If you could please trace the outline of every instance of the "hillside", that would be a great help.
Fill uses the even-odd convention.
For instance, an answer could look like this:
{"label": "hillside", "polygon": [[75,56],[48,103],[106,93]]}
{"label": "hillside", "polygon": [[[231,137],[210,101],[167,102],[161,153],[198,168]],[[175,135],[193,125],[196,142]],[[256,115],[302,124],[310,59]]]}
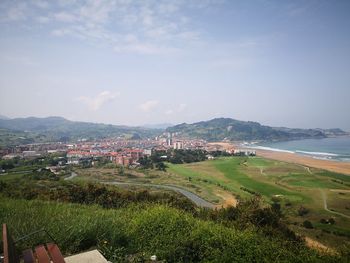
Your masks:
{"label": "hillside", "polygon": [[[148,127],[134,127],[96,123],[71,121],[61,117],[49,117],[45,118],[29,117],[27,118],[0,119],[0,146],[7,146],[30,143],[57,141],[67,142],[85,138],[86,139],[98,139],[112,137],[135,138],[147,138],[158,135],[165,130]],[[241,121],[229,118],[217,118],[207,121],[203,121],[191,124],[185,123],[166,128],[166,132],[179,133],[180,137],[197,138],[204,139],[209,141],[234,140],[250,140],[273,141],[278,141],[309,138],[321,138],[344,135],[348,134],[340,129],[293,129],[281,127],[269,127],[256,122],[247,121]]]}
{"label": "hillside", "polygon": [[[49,117],[45,118],[27,117],[29,118],[0,119],[0,134],[3,139],[1,143],[2,145],[24,143],[22,142],[28,143],[50,141],[68,141],[85,138],[90,139],[111,137],[142,138],[148,137],[158,133],[158,130],[138,127],[133,127],[112,125],[95,123],[70,121],[61,117]],[[12,139],[10,140],[5,140],[5,137]]]}
{"label": "hillside", "polygon": [[167,132],[176,133],[183,137],[196,138],[204,139],[209,141],[234,140],[251,140],[274,141],[290,140],[312,138],[324,138],[334,136],[346,135],[347,133],[339,129],[331,129],[327,130],[321,129],[293,129],[282,127],[273,127],[262,125],[257,122],[245,121],[241,121],[229,118],[217,118],[207,121],[203,121],[191,124],[183,123],[166,129]]}

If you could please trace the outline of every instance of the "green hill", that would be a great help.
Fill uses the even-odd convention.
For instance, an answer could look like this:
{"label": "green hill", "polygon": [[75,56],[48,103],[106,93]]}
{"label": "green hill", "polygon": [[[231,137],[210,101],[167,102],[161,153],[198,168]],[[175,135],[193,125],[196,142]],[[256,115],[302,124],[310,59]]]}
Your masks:
{"label": "green hill", "polygon": [[196,138],[204,139],[209,141],[234,140],[262,140],[266,141],[279,140],[289,140],[311,138],[323,138],[331,136],[346,135],[346,132],[339,129],[332,129],[328,130],[320,129],[293,129],[281,127],[273,127],[262,125],[257,122],[245,121],[241,121],[229,118],[216,118],[208,121],[203,121],[191,124],[183,123],[166,129],[167,132],[176,133],[183,137]]}
{"label": "green hill", "polygon": [[84,138],[89,139],[97,139],[110,137],[141,138],[146,138],[159,133],[159,130],[140,127],[133,127],[112,125],[95,123],[70,121],[61,117],[49,117],[45,118],[27,117],[29,118],[0,119],[0,134],[3,139],[5,135],[12,140],[3,140],[2,145],[9,145],[25,143],[30,143],[48,141],[70,141]]}

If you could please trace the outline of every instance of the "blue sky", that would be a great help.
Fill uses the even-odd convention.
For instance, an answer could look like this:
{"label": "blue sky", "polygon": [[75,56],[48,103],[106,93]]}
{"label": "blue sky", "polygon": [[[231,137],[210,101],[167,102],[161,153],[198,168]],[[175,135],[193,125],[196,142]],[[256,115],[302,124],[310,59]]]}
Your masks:
{"label": "blue sky", "polygon": [[37,116],[62,116],[72,120],[100,122],[116,124],[139,125],[150,123],[176,123],[206,120],[216,117],[231,117],[236,119],[258,121],[267,125],[310,128],[317,127],[339,127],[350,130],[350,1],[270,1],[266,0],[252,1],[209,0],[139,1],[120,0],[98,1],[79,1],[69,0],[47,1],[41,0],[11,1],[1,0],[0,6],[0,114],[12,117]]}

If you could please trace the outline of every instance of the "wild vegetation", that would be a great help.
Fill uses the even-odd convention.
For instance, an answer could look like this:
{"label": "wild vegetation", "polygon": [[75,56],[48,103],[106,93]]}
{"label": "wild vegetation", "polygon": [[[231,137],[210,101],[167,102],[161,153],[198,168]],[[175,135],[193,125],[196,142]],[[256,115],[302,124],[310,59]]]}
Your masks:
{"label": "wild vegetation", "polygon": [[[192,192],[220,207],[237,204],[236,203],[259,195],[266,205],[275,205],[280,207],[288,222],[289,227],[298,233],[305,235],[330,247],[337,248],[339,243],[350,243],[350,219],[348,218],[350,209],[350,177],[344,175],[282,162],[269,160],[258,157],[221,157],[215,160],[200,162],[177,164],[166,163],[166,171],[152,170],[125,170],[121,175],[117,169],[102,168],[76,169],[78,176],[73,180],[104,181],[120,181],[132,184],[135,183],[149,185],[174,185]],[[305,228],[304,221],[310,221],[314,228]],[[325,210],[325,202],[327,206]]]}
{"label": "wild vegetation", "polygon": [[[340,262],[349,260],[349,245],[347,231],[349,222],[345,217],[325,211],[319,202],[320,188],[327,193],[329,209],[342,212],[338,207],[346,204],[348,197],[346,193],[341,195],[328,189],[344,189],[349,182],[348,178],[341,175],[279,162],[271,161],[257,157],[222,157],[212,161],[177,164],[165,163],[168,167],[167,171],[122,168],[105,164],[92,168],[77,167],[72,169],[79,175],[72,180],[64,181],[65,174],[53,178],[51,174],[34,162],[38,167],[27,174],[21,171],[22,166],[16,163],[12,169],[18,172],[0,176],[0,217],[2,221],[8,223],[16,237],[44,227],[51,232],[66,255],[94,247],[100,249],[107,258],[114,262],[142,262],[155,253],[158,258],[167,262],[196,262],[200,261],[223,262],[230,262],[234,259],[238,262],[264,261],[299,262]],[[209,209],[198,208],[182,195],[172,192],[147,188],[147,184],[173,184],[192,191],[208,200],[222,204],[220,198],[234,195],[239,201],[236,207],[227,206],[223,208]],[[307,248],[301,234],[310,236],[316,240],[328,240],[331,247],[335,243],[344,245],[327,253]],[[98,181],[108,181],[140,182],[138,187],[118,187],[99,184]],[[37,237],[20,246],[26,247],[43,241],[43,237]],[[300,180],[305,183],[301,186],[296,183]],[[22,163],[24,167],[29,167],[29,163]],[[338,195],[343,199],[339,202]]]}
{"label": "wild vegetation", "polygon": [[166,204],[187,211],[194,211],[194,204],[183,196],[173,192],[155,191],[150,191],[146,189],[138,189],[133,191],[94,183],[87,183],[57,182],[57,176],[53,180],[51,175],[43,176],[42,172],[32,175],[25,174],[21,179],[13,180],[0,181],[0,192],[3,196],[28,200],[37,199],[50,201],[50,200],[73,203],[86,204],[90,205],[95,204],[99,205],[104,208],[115,208],[124,207],[133,203],[151,203]]}
{"label": "wild vegetation", "polygon": [[[323,254],[307,248],[302,241],[283,238],[270,232],[262,232],[242,215],[258,220],[259,215],[254,216],[254,212],[264,211],[255,209],[240,215],[231,211],[211,212],[205,212],[208,218],[207,220],[199,219],[190,213],[184,212],[168,206],[155,204],[141,205],[136,204],[116,209],[105,209],[95,205],[83,205],[35,200],[10,199],[0,195],[0,221],[8,223],[16,238],[36,230],[44,228],[49,231],[62,250],[64,254],[70,254],[96,247],[112,262],[143,262],[153,255],[157,255],[158,259],[168,262],[197,262],[201,261],[214,262],[275,262],[338,262],[347,256]],[[241,227],[220,223],[220,218],[228,218],[232,214],[241,219]],[[47,241],[47,236],[35,236],[34,238],[18,245],[23,248]],[[211,221],[210,217],[217,217]],[[262,213],[260,217],[266,217]]]}

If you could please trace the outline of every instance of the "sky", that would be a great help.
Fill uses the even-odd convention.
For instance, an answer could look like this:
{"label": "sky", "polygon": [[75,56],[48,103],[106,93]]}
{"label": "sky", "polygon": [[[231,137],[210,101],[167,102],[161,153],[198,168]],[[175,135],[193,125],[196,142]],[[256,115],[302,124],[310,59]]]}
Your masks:
{"label": "sky", "polygon": [[98,1],[60,0],[54,1],[36,0],[14,1],[0,0],[0,114],[10,117],[44,116],[60,116],[73,120],[129,125],[138,125],[160,123],[189,123],[220,117],[227,117],[243,120],[257,121],[265,125],[307,128],[327,128],[338,127],[350,131],[350,0],[326,1],[287,1],[253,0],[249,1],[217,0],[145,0],[141,1],[118,0]]}

